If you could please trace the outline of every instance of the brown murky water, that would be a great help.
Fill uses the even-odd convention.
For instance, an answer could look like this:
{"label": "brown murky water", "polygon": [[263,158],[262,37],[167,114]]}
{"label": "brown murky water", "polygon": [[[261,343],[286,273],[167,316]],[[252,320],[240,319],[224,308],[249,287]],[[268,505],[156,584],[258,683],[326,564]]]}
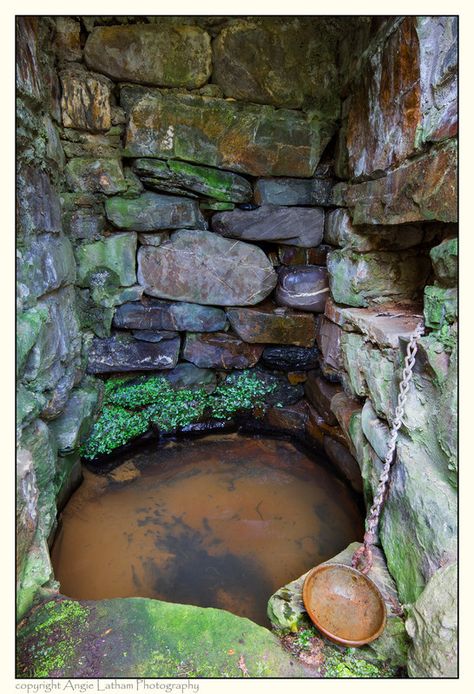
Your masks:
{"label": "brown murky water", "polygon": [[78,599],[94,599],[139,596],[225,609],[267,626],[266,605],[269,597],[277,589],[341,550],[349,543],[362,537],[363,526],[359,508],[350,490],[323,467],[287,441],[231,435],[158,445],[142,450],[107,477],[85,472],[85,481],[73,496],[62,514],[62,522],[52,550],[53,566],[63,594]]}

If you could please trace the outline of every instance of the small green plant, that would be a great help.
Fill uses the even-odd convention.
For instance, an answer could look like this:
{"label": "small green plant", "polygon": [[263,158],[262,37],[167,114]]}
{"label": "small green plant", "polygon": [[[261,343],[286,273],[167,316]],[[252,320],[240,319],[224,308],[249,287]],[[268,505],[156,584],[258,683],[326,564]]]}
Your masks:
{"label": "small green plant", "polygon": [[220,419],[227,419],[240,410],[250,409],[257,405],[264,405],[264,396],[276,389],[276,383],[265,383],[254,374],[244,372],[236,377],[230,376],[209,394],[204,388],[194,389],[174,389],[167,379],[161,376],[134,378],[109,378],[105,385],[103,407],[88,439],[81,448],[82,456],[90,460],[108,453],[147,431],[154,424],[161,432],[168,433],[199,420],[206,414],[209,418]]}
{"label": "small green plant", "polygon": [[395,670],[383,664],[377,665],[371,663],[364,659],[357,657],[355,649],[345,649],[342,653],[335,650],[331,655],[326,654],[324,662],[324,677],[329,678],[387,678],[395,676]]}
{"label": "small green plant", "polygon": [[297,645],[302,649],[306,650],[310,648],[311,644],[311,639],[315,635],[312,629],[304,629],[299,631],[297,637]]}

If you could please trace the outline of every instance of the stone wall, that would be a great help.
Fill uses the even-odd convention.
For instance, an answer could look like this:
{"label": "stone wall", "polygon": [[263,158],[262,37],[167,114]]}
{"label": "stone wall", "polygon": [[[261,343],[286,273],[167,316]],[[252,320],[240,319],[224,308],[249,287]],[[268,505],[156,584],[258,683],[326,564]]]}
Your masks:
{"label": "stone wall", "polygon": [[[86,359],[75,288],[76,266],[72,242],[63,225],[59,191],[64,187],[63,167],[66,161],[60,138],[61,115],[59,82],[51,46],[56,32],[54,21],[32,17],[17,19],[17,337],[17,440],[18,444],[17,503],[18,541],[17,547],[18,611],[20,616],[29,606],[40,585],[51,585],[52,574],[47,543],[56,529],[56,507],[81,477],[77,446],[82,430],[90,425],[99,389],[91,377],[85,376]],[[68,411],[74,401],[78,408],[68,419]]]}
{"label": "stone wall", "polygon": [[[165,373],[200,384],[223,379],[230,371],[251,368],[261,375],[276,374],[293,390],[283,407],[270,406],[265,413],[265,427],[294,434],[324,451],[337,468],[370,503],[382,463],[407,337],[423,316],[427,330],[421,344],[379,540],[403,602],[416,604],[433,576],[456,557],[456,337],[457,333],[456,30],[454,18],[399,18],[63,17],[19,20],[18,113],[19,445],[19,614],[28,607],[36,589],[51,580],[46,541],[54,529],[57,499],[66,496],[77,473],[79,445],[90,429],[103,378],[113,373]],[[412,674],[417,674],[418,645],[410,664]]]}
{"label": "stone wall", "polygon": [[[455,572],[457,532],[457,375],[457,182],[456,153],[457,26],[455,17],[409,17],[386,23],[355,67],[342,108],[342,124],[338,139],[337,174],[348,181],[335,186],[332,199],[343,207],[327,216],[326,239],[343,248],[327,255],[331,297],[325,309],[326,332],[332,336],[332,360],[340,364],[344,392],[332,400],[332,409],[345,431],[361,468],[367,501],[372,498],[387,447],[388,427],[395,407],[403,352],[410,332],[423,317],[426,335],[421,339],[414,374],[402,426],[379,537],[402,602],[410,604],[409,613],[417,615],[424,610],[425,623],[433,622],[426,631],[414,629],[415,619],[409,619],[409,632],[416,642],[409,655],[409,671],[412,676],[455,676],[455,619],[450,601],[433,604],[427,617],[425,587],[444,584],[441,592],[451,596],[451,580]],[[405,282],[413,273],[424,286],[423,301],[408,302],[403,294]],[[451,658],[435,655],[428,666],[427,652],[438,653],[440,634],[434,625],[444,620],[446,627],[443,638],[450,642]],[[427,255],[415,267],[411,250],[421,232]]]}

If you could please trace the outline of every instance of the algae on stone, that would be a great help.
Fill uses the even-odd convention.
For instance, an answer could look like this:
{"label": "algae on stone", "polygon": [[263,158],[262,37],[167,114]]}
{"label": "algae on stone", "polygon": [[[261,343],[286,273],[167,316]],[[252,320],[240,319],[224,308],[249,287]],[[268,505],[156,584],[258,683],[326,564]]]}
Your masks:
{"label": "algae on stone", "polygon": [[436,278],[441,285],[446,286],[451,286],[455,285],[458,277],[458,238],[445,239],[441,244],[431,248],[430,255],[434,269]]}
{"label": "algae on stone", "polygon": [[90,286],[93,274],[105,268],[115,273],[121,286],[126,287],[136,283],[136,257],[137,235],[133,231],[114,234],[94,243],[78,246],[75,251],[77,264],[79,286],[86,287]]}
{"label": "algae on stone", "polygon": [[[290,656],[280,645],[277,638],[267,629],[223,610],[168,603],[156,600],[137,598],[77,602],[60,596],[43,603],[22,622],[18,636],[17,677],[113,678],[118,677],[167,678],[186,677],[239,678],[244,676],[242,662],[249,677],[313,677],[315,673]],[[95,658],[86,657],[92,648]]]}
{"label": "algae on stone", "polygon": [[70,189],[75,192],[82,192],[103,193],[107,195],[111,195],[123,192],[127,190],[128,186],[125,180],[122,167],[119,159],[113,158],[103,158],[97,159],[76,157],[68,162],[65,168],[66,181]]}
{"label": "algae on stone", "polygon": [[132,105],[126,135],[125,155],[131,157],[157,157],[165,159],[179,159],[256,176],[266,175],[308,177],[313,174],[323,150],[328,141],[328,133],[321,127],[316,118],[312,120],[300,112],[214,98],[154,91]]}
{"label": "algae on stone", "polygon": [[250,200],[252,196],[252,188],[250,183],[243,177],[231,172],[209,167],[199,166],[186,162],[174,160],[165,161],[157,159],[148,158],[135,160],[133,164],[133,170],[148,187],[153,189],[195,197],[202,196],[211,198],[216,201],[241,203]]}
{"label": "algae on stone", "polygon": [[114,196],[107,199],[105,203],[105,209],[107,217],[116,228],[141,232],[188,228],[195,229],[206,229],[206,224],[197,202],[188,198],[161,194],[147,191],[135,198],[129,198],[121,196]]}
{"label": "algae on stone", "polygon": [[430,265],[428,258],[413,251],[404,251],[399,253],[384,251],[370,252],[362,254],[344,249],[344,251],[336,250],[328,254],[327,263],[331,295],[336,302],[353,306],[367,306],[373,304],[380,304],[389,300],[412,299],[421,291],[428,276]]}
{"label": "algae on stone", "polygon": [[164,87],[185,87],[189,89],[199,87],[206,83],[211,73],[211,50],[209,34],[198,26],[176,24],[171,28],[159,24],[111,26],[94,27],[87,40],[83,51],[87,66],[119,81],[156,85]]}
{"label": "algae on stone", "polygon": [[447,288],[436,286],[426,286],[424,290],[424,317],[426,326],[439,331],[445,325],[454,323],[458,315],[458,293],[457,288]]}

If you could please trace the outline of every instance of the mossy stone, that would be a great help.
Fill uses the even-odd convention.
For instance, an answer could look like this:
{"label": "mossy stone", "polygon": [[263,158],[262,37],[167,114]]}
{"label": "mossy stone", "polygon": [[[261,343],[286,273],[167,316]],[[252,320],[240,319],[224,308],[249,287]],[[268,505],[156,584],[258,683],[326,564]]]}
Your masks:
{"label": "mossy stone", "polygon": [[59,452],[63,455],[71,453],[76,448],[78,448],[84,438],[89,432],[93,423],[93,419],[98,400],[100,390],[99,386],[99,382],[92,378],[87,378],[80,387],[75,388],[71,392],[65,408],[59,417],[52,421],[50,425],[52,431],[56,439]]}
{"label": "mossy stone", "polygon": [[312,175],[328,141],[328,132],[316,118],[312,119],[300,112],[222,99],[185,94],[160,93],[155,89],[152,94],[146,96],[132,105],[126,134],[125,155],[131,157],[158,157],[164,159],[177,159],[256,176],[283,176],[308,177]]}
{"label": "mossy stone", "polygon": [[16,332],[17,362],[16,361],[17,375],[21,372],[25,364],[29,354],[37,339],[44,323],[48,321],[49,315],[47,308],[43,307],[39,308],[35,307],[17,315]]}
{"label": "mossy stone", "polygon": [[[18,677],[75,677],[102,678],[123,677],[156,678],[176,677],[241,678],[246,673],[250,677],[310,677],[316,675],[284,651],[276,637],[268,630],[250,621],[223,610],[168,603],[156,600],[137,598],[77,602],[60,597],[55,600],[45,602],[29,614],[19,629],[17,672]],[[93,651],[94,659],[88,656]]]}
{"label": "mossy stone", "polygon": [[82,158],[78,157],[70,160],[65,168],[66,181],[70,189],[75,192],[83,192],[102,193],[108,195],[112,195],[126,191],[128,187],[127,181],[125,180],[123,170],[119,159],[113,158],[102,158],[98,159],[90,158]]}
{"label": "mossy stone", "polygon": [[362,254],[344,249],[343,251],[337,250],[328,254],[327,263],[331,293],[334,300],[339,303],[357,307],[363,307],[392,300],[412,299],[421,291],[430,269],[429,259],[415,251],[395,252],[370,252]]}
{"label": "mossy stone", "polygon": [[126,287],[136,283],[136,258],[137,236],[134,232],[124,232],[111,235],[102,240],[89,244],[83,244],[75,249],[77,264],[79,286],[86,287],[91,285],[91,275],[103,268],[108,269],[117,274],[120,285]]}
{"label": "mossy stone", "polygon": [[456,678],[458,674],[457,654],[458,650],[458,624],[457,601],[458,571],[457,562],[439,569],[432,577],[423,592],[414,604],[409,606],[406,627],[408,633],[412,639],[412,643],[408,657],[408,672],[411,677],[418,678]]}
{"label": "mossy stone", "polygon": [[458,313],[458,301],[456,288],[446,288],[432,285],[425,287],[424,294],[424,313],[425,325],[436,330],[440,330],[445,325],[455,323]]}
{"label": "mossy stone", "polygon": [[225,171],[214,168],[197,165],[175,160],[164,161],[156,159],[136,159],[132,167],[135,172],[149,188],[181,194],[192,194],[192,198],[198,196],[211,198],[217,201],[242,203],[252,199],[252,186],[245,178],[229,171]]}
{"label": "mossy stone", "polygon": [[430,256],[432,261],[437,281],[444,286],[452,286],[456,284],[458,276],[458,238],[452,238],[443,241],[442,243],[432,248],[430,252]]}
{"label": "mossy stone", "polygon": [[200,87],[206,83],[211,74],[211,50],[209,34],[198,26],[176,24],[171,28],[160,24],[134,24],[122,26],[110,26],[94,27],[87,40],[84,50],[85,61],[88,67],[119,81],[157,85],[165,87],[185,87],[189,89]]}
{"label": "mossy stone", "polygon": [[185,197],[158,194],[151,191],[147,191],[135,198],[129,198],[118,196],[107,198],[105,205],[106,215],[109,221],[116,227],[120,229],[128,229],[140,232],[146,232],[173,229],[205,229],[207,225],[199,209],[197,202]]}
{"label": "mossy stone", "polygon": [[[399,615],[400,607],[395,584],[387,569],[383,554],[379,548],[375,547],[373,552],[374,563],[369,576],[376,584],[380,590],[386,603],[388,619],[386,628],[380,637],[369,645],[357,649],[357,653],[364,660],[375,663],[388,661],[391,666],[399,667],[406,665],[408,641],[403,622]],[[302,598],[303,585],[307,574],[305,574],[281,588],[272,595],[268,604],[268,616],[272,623],[278,628],[284,631],[297,632],[309,622]],[[339,563],[350,565],[353,554],[361,544],[354,542],[334,557],[329,559],[327,563]],[[350,653],[351,649],[338,649],[341,654]]]}

